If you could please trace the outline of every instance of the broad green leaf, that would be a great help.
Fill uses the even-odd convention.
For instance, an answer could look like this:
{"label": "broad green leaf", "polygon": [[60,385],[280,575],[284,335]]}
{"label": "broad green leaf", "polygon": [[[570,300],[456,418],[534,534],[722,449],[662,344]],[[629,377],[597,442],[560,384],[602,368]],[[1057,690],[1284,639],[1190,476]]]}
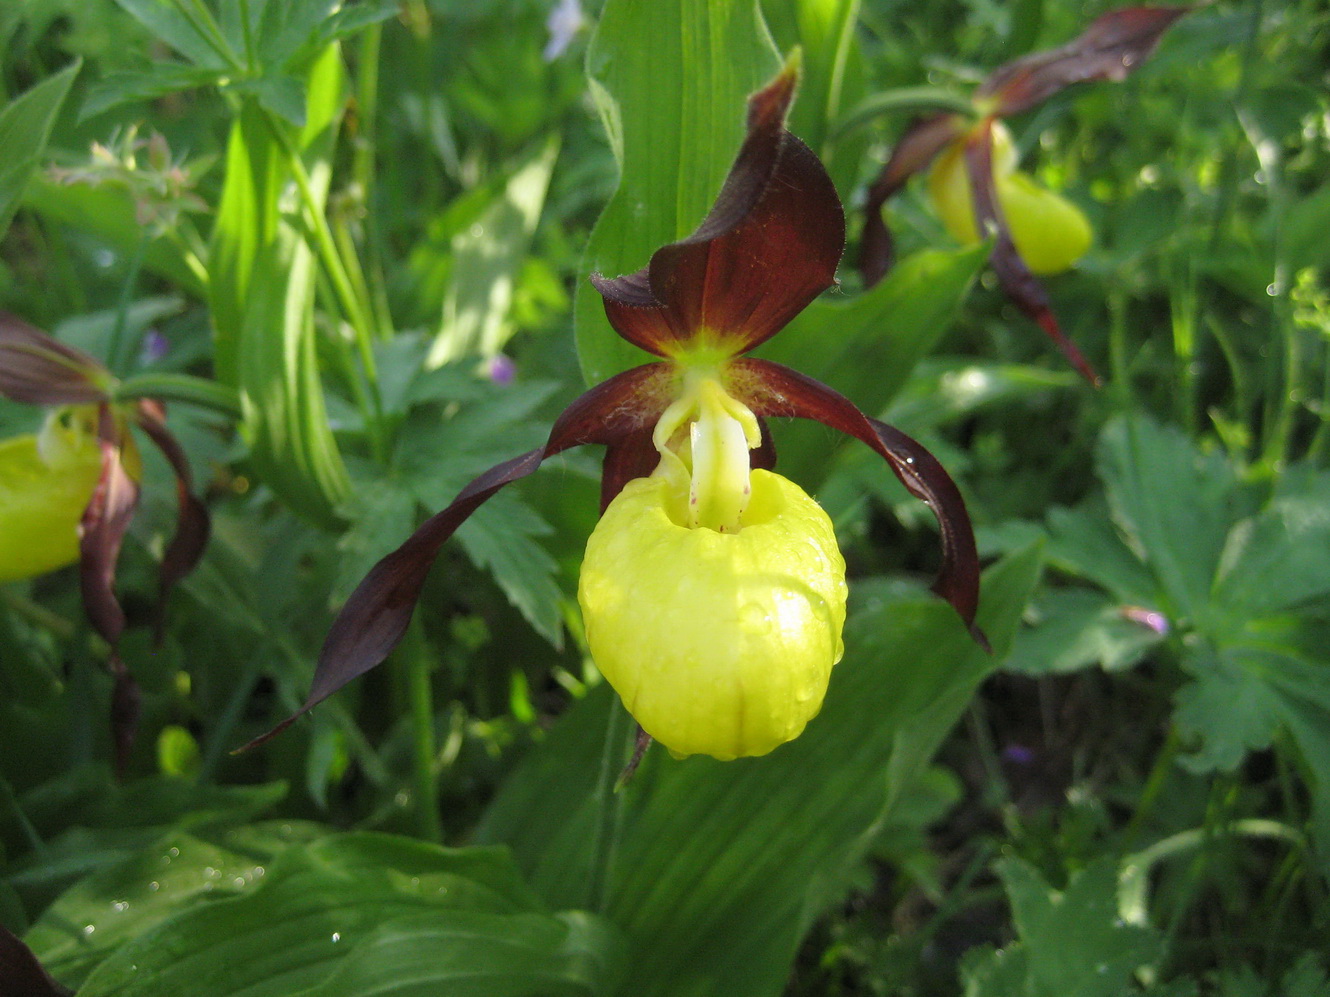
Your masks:
{"label": "broad green leaf", "polygon": [[1155,608],[1162,595],[1159,583],[1116,529],[1107,505],[1101,497],[1095,496],[1073,509],[1055,507],[1048,512],[1049,533],[1048,562],[1062,570],[1091,580],[1104,587],[1120,602]]}
{"label": "broad green leaf", "polygon": [[53,124],[81,66],[81,61],[76,60],[73,64],[38,84],[6,105],[0,113],[0,146],[5,152],[0,162],[0,238],[7,231],[24,189],[37,166],[45,149]]}
{"label": "broad green leaf", "polygon": [[1051,589],[1035,601],[1033,626],[1022,628],[1016,637],[1012,652],[1003,666],[1005,670],[1030,675],[1059,674],[1097,666],[1109,671],[1120,670],[1137,664],[1150,647],[1162,640],[1161,635],[1142,623],[1125,618],[1122,606],[1101,593],[1083,588]]}
{"label": "broad green leaf", "polygon": [[[314,310],[318,265],[299,215],[285,216],[282,203],[293,177],[282,146],[272,132],[286,124],[267,116],[253,101],[245,101],[231,131],[226,160],[226,179],[213,240],[210,295],[216,332],[216,366],[219,379],[240,391],[244,416],[242,427],[257,475],[300,514],[325,526],[336,522],[335,508],[348,494],[349,480],[327,418],[315,341]],[[339,50],[334,46],[325,51],[310,73],[305,127],[291,139],[302,156],[320,212],[326,199],[344,82]]]}
{"label": "broad green leaf", "polygon": [[1047,394],[1051,389],[1078,387],[1079,379],[1073,371],[1054,371],[1031,365],[974,361],[968,358],[933,358],[922,360],[887,410],[886,420],[913,434],[967,417],[986,406],[1020,401]]}
{"label": "broad green leaf", "polygon": [[532,158],[513,174],[480,216],[452,240],[452,264],[444,297],[442,323],[426,363],[432,368],[473,355],[489,358],[498,353],[512,334],[509,314],[515,285],[541,213],[558,149],[557,141],[551,140]]}
{"label": "broad green leaf", "polygon": [[64,984],[79,987],[93,968],[115,950],[196,900],[228,895],[248,888],[264,876],[263,859],[238,854],[186,834],[167,835],[155,846],[77,882],[47,910],[24,938],[48,970]]}
{"label": "broad green leaf", "polygon": [[[760,356],[783,363],[832,386],[870,414],[879,414],[905,385],[915,367],[944,333],[987,257],[983,252],[970,249],[955,251],[924,250],[903,260],[873,289],[845,302],[826,296],[814,302],[758,351]],[[779,435],[778,450],[781,472],[810,485],[817,481],[827,454],[826,432],[819,426],[795,424]]]}
{"label": "broad green leaf", "polygon": [[[874,600],[854,613],[847,629],[845,658],[835,667],[824,709],[799,738],[762,758],[723,762],[697,756],[676,762],[656,747],[621,796],[621,832],[607,875],[607,912],[630,936],[629,978],[619,993],[635,995],[779,995],[800,938],[820,909],[842,896],[848,876],[873,840],[868,832],[889,818],[994,661],[975,646],[949,606],[917,597]],[[506,783],[477,831],[477,840],[509,842],[537,890],[555,907],[584,904],[591,870],[596,781],[611,691],[602,685],[572,710]],[[1002,655],[1039,572],[1038,551],[1032,548],[990,569],[986,576],[979,620]]]}
{"label": "broad green leaf", "polygon": [[1098,463],[1117,525],[1125,532],[1138,556],[1153,570],[1171,604],[1169,613],[1202,628],[1209,622],[1210,594],[1229,528],[1241,509],[1235,472],[1221,454],[1201,455],[1180,431],[1143,418],[1114,420],[1104,431],[1098,449]]}
{"label": "broad green leaf", "polygon": [[1161,953],[1160,941],[1150,929],[1123,924],[1118,917],[1117,898],[1118,867],[1115,858],[1101,858],[1072,876],[1065,891],[1053,890],[1028,863],[1013,857],[999,862],[999,872],[1010,900],[1019,942],[999,953],[988,952],[968,961],[964,968],[967,997],[1117,997],[1130,989],[1132,975],[1138,967],[1152,963]]}
{"label": "broad green leaf", "polygon": [[[745,135],[745,99],[773,77],[781,66],[755,0],[680,0],[664,4],[609,0],[603,11],[587,56],[589,83],[620,170],[619,187],[601,215],[588,242],[579,271],[615,276],[643,268],[656,248],[690,234],[706,216]],[[575,300],[575,334],[583,375],[590,384],[651,358],[617,337],[605,319],[601,297],[585,280],[580,280]]]}
{"label": "broad green leaf", "polygon": [[85,997],[144,997],[177,991],[196,997],[285,997],[296,992],[343,997],[445,993],[531,995],[600,993],[615,968],[617,943],[611,929],[588,917],[556,918],[544,912],[502,849],[452,850],[382,833],[335,835],[279,853],[258,884],[236,897],[191,907],[121,947],[92,973],[80,992]]}

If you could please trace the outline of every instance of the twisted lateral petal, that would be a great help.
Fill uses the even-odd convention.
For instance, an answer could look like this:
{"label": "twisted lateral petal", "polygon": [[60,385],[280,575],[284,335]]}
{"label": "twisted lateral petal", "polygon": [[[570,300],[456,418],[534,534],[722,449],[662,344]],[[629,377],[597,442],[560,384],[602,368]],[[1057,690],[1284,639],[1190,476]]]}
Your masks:
{"label": "twisted lateral petal", "polygon": [[81,518],[80,573],[82,597],[85,609],[94,628],[114,649],[125,627],[125,616],[114,593],[116,564],[121,546],[139,499],[139,485],[126,467],[127,460],[137,460],[132,441],[117,423],[116,416],[107,405],[101,405],[98,415],[98,442],[101,453],[101,469],[99,478]]}
{"label": "twisted lateral petal", "polygon": [[861,237],[858,267],[866,286],[871,287],[883,278],[893,263],[894,249],[890,234],[882,217],[882,207],[914,174],[927,167],[944,147],[964,134],[965,121],[961,116],[951,113],[941,113],[916,122],[907,131],[896,145],[878,177],[870,187],[864,208],[864,225]]}
{"label": "twisted lateral petal", "polygon": [[650,363],[616,375],[579,396],[557,419],[544,446],[494,466],[467,485],[448,507],[426,520],[406,542],[378,562],[356,588],[333,623],[322,649],[308,698],[293,715],[238,750],[244,752],[269,740],[314,706],[383,661],[404,635],[427,575],[442,546],[477,508],[503,487],[534,472],[546,458],[581,444],[604,444],[613,448],[651,428],[668,403],[676,376],[670,364]]}
{"label": "twisted lateral petal", "polygon": [[1079,372],[1093,385],[1100,386],[1101,379],[1073,342],[1062,331],[1045,290],[1026,264],[1016,247],[1008,221],[999,203],[993,169],[993,123],[990,118],[987,127],[976,128],[965,142],[964,155],[976,220],[981,230],[994,230],[997,238],[990,260],[1003,288],[1025,315],[1039,325]]}
{"label": "twisted lateral petal", "polygon": [[44,406],[99,403],[107,400],[110,375],[94,358],[57,340],[11,314],[0,312],[0,394],[15,401]]}
{"label": "twisted lateral petal", "polygon": [[905,487],[929,506],[938,522],[942,543],[942,566],[932,589],[954,607],[978,643],[987,648],[987,640],[974,623],[979,593],[979,564],[973,531],[963,500],[954,482],[928,450],[905,434],[865,415],[848,399],[823,384],[783,365],[753,358],[739,358],[729,364],[726,388],[760,416],[790,416],[815,420],[861,440],[886,459]]}
{"label": "twisted lateral petal", "polygon": [[796,72],[789,68],[749,100],[748,136],[710,213],[691,237],[657,250],[646,269],[610,280],[593,274],[591,280],[605,298],[607,317],[623,338],[659,356],[674,356],[691,347],[713,348],[729,356],[748,351],[777,332],[821,292],[835,283],[835,270],[845,242],[844,213],[832,182],[815,154],[783,127],[793,94]]}
{"label": "twisted lateral petal", "polygon": [[992,113],[1008,116],[1030,109],[1072,84],[1094,80],[1122,80],[1153,53],[1165,31],[1179,18],[1195,8],[1189,6],[1133,7],[1111,11],[1092,22],[1081,35],[1061,47],[1032,54],[1004,65],[992,73],[977,91],[977,96],[993,98]]}
{"label": "twisted lateral petal", "polygon": [[144,399],[138,403],[136,418],[138,424],[166,457],[175,474],[178,509],[176,530],[164,553],[160,571],[158,616],[155,636],[159,644],[162,637],[167,599],[173,586],[197,565],[208,542],[211,528],[210,517],[206,506],[193,493],[192,473],[187,458],[178,442],[165,425],[165,409],[160,403]]}

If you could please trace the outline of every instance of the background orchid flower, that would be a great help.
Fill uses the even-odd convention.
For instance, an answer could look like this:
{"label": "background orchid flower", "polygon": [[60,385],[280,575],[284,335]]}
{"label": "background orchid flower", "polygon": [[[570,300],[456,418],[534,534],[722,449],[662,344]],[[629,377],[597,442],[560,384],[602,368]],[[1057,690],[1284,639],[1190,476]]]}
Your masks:
{"label": "background orchid flower", "polygon": [[1004,290],[1027,316],[1039,325],[1083,376],[1096,385],[1101,380],[1073,342],[1063,334],[1048,297],[1035,275],[1065,270],[1089,247],[1090,226],[1076,206],[1016,170],[1010,137],[1000,119],[1032,109],[1074,83],[1096,80],[1121,80],[1153,53],[1165,31],[1192,7],[1128,7],[1098,17],[1080,36],[1060,47],[1029,55],[999,67],[974,91],[971,116],[947,110],[915,122],[900,139],[868,194],[858,267],[868,285],[878,282],[892,264],[892,241],[882,218],[882,206],[913,176],[933,164],[929,179],[930,197],[950,232],[962,242],[976,241],[988,232],[996,236],[991,262]]}
{"label": "background orchid flower", "polygon": [[792,64],[748,102],[748,135],[711,211],[690,237],[657,250],[641,271],[613,278],[591,275],[617,334],[658,358],[610,378],[576,399],[557,419],[544,446],[487,470],[369,572],[338,615],[324,644],[309,696],[296,714],[249,745],[259,744],[353,679],[379,664],[402,637],[434,557],[463,521],[501,487],[533,472],[545,458],[583,443],[605,445],[601,495],[602,518],[588,543],[579,593],[592,655],[644,730],[678,754],[701,752],[724,758],[763,753],[798,734],[820,706],[831,668],[840,655],[845,596],[844,567],[828,517],[797,485],[770,471],[776,459],[765,420],[775,415],[814,419],[860,439],[884,458],[907,488],[931,507],[941,527],[943,560],[935,591],[951,603],[981,643],[974,621],[978,595],[978,563],[972,529],[959,491],[935,458],[911,438],[863,414],[842,395],[790,368],[744,355],[774,334],[833,283],[845,236],[844,213],[832,183],[816,155],[783,127],[798,75]]}
{"label": "background orchid flower", "polygon": [[117,380],[94,358],[55,339],[14,316],[0,313],[0,394],[15,401],[58,409],[40,437],[19,437],[0,444],[0,535],[0,582],[30,577],[78,560],[84,607],[95,630],[111,647],[109,666],[116,679],[112,708],[117,753],[122,764],[131,744],[137,716],[137,686],[115,650],[125,627],[125,616],[114,591],[117,558],[140,497],[140,459],[129,426],[138,426],[165,455],[177,478],[178,528],[164,552],[160,574],[160,600],[162,607],[171,588],[196,565],[208,540],[210,521],[205,505],[192,493],[192,476],[186,455],[166,426],[164,406],[150,399],[116,401]]}

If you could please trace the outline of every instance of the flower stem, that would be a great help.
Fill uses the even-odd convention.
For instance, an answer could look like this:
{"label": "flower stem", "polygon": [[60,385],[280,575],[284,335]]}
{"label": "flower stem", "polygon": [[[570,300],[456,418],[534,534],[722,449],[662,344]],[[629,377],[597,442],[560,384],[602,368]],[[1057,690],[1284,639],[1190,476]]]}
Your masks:
{"label": "flower stem", "polygon": [[586,909],[602,914],[607,906],[609,878],[618,844],[619,818],[624,794],[615,791],[618,774],[624,763],[628,738],[631,733],[631,718],[617,695],[613,695],[607,719],[601,766],[596,788],[596,820],[592,845],[592,860],[588,884]]}
{"label": "flower stem", "polygon": [[114,391],[114,400],[125,400],[148,397],[169,401],[181,402],[205,408],[233,419],[240,419],[242,412],[239,398],[233,388],[213,381],[185,374],[171,373],[149,373],[135,376],[119,384]]}
{"label": "flower stem", "polygon": [[399,665],[402,669],[411,716],[413,753],[412,773],[418,833],[421,838],[435,842],[442,842],[441,806],[435,769],[436,749],[435,720],[431,677],[432,663],[420,620],[416,616],[411,623],[398,653]]}

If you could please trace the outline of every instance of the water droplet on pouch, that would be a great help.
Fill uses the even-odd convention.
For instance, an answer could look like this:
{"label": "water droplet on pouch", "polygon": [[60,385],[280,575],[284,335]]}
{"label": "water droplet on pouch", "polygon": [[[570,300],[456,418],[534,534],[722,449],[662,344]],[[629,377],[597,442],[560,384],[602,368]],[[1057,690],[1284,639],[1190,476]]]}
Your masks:
{"label": "water droplet on pouch", "polygon": [[772,623],[770,614],[757,603],[748,603],[740,606],[739,617],[740,628],[749,633],[756,634],[763,634],[770,631]]}

